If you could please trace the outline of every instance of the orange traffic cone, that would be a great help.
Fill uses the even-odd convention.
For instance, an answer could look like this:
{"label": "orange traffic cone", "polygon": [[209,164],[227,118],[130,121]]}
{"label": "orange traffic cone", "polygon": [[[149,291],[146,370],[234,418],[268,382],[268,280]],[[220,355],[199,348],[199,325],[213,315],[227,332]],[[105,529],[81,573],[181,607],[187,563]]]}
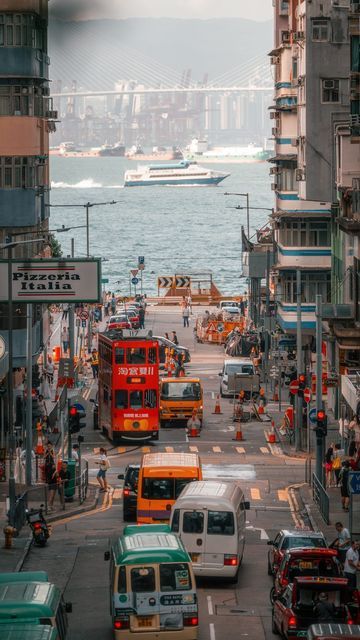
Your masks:
{"label": "orange traffic cone", "polygon": [[44,448],[42,436],[41,425],[39,430],[37,426],[37,429],[38,433],[37,440],[37,444],[35,448],[35,453],[38,455],[43,455],[44,453]]}
{"label": "orange traffic cone", "polygon": [[216,400],[215,406],[213,414],[222,414],[220,403],[220,397],[218,393]]}
{"label": "orange traffic cone", "polygon": [[271,422],[271,429],[269,433],[268,434],[268,442],[272,444],[274,444],[276,441],[276,435],[274,421],[273,419]]}
{"label": "orange traffic cone", "polygon": [[262,399],[260,399],[259,402],[258,410],[258,414],[264,414],[264,404]]}
{"label": "orange traffic cone", "polygon": [[198,437],[200,436],[200,432],[198,426],[195,422],[196,416],[196,412],[192,414],[192,418],[194,418],[194,420],[188,430],[188,437]]}
{"label": "orange traffic cone", "polygon": [[235,439],[237,441],[242,441],[244,440],[242,432],[241,424],[240,419],[238,425],[236,432]]}
{"label": "orange traffic cone", "polygon": [[278,384],[275,384],[275,386],[273,396],[273,401],[278,402],[279,398],[278,391]]}

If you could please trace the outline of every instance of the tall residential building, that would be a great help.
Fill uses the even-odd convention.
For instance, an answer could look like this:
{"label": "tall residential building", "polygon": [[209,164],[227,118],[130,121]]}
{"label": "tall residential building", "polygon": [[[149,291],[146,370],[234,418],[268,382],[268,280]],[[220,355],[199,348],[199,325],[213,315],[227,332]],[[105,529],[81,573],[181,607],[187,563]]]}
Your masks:
{"label": "tall residential building", "polygon": [[[2,0],[0,8],[0,244],[4,243],[9,235],[16,241],[27,241],[44,235],[48,229],[49,205],[49,132],[54,130],[57,115],[52,108],[49,85],[49,59],[47,51],[48,0]],[[26,366],[26,305],[17,303],[13,307],[13,369]],[[33,305],[33,349],[34,359],[48,339],[49,330],[47,310],[40,305]],[[24,258],[49,254],[49,250],[42,242],[20,244],[12,250],[13,256]],[[0,332],[7,344],[8,338],[8,303],[0,303]],[[1,258],[7,259],[8,251],[3,249]]]}
{"label": "tall residential building", "polygon": [[274,177],[273,187],[276,203],[273,219],[277,258],[274,269],[278,308],[278,323],[285,332],[292,333],[296,332],[298,295],[296,283],[298,269],[301,276],[302,333],[309,343],[315,330],[315,306],[316,294],[322,294],[323,302],[331,300],[331,213],[333,170],[333,123],[336,118],[345,116],[349,109],[348,74],[349,41],[348,34],[348,3],[332,0],[301,2],[294,0],[275,0],[275,45],[270,54],[275,76],[275,98],[271,110],[275,151],[270,172]]}

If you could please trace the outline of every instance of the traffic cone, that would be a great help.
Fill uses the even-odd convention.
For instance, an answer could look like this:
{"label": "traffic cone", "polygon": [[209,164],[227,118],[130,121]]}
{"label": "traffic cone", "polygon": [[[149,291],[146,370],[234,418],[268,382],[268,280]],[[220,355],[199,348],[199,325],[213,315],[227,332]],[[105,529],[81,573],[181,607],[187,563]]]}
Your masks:
{"label": "traffic cone", "polygon": [[273,395],[273,401],[278,402],[279,398],[278,391],[278,385],[276,382]]}
{"label": "traffic cone", "polygon": [[222,414],[220,403],[220,397],[218,393],[216,400],[215,406],[213,414]]}
{"label": "traffic cone", "polygon": [[[196,424],[192,424],[190,428],[189,430],[188,428],[188,437],[198,437],[200,436],[200,432]],[[196,413],[191,416],[196,418]]]}
{"label": "traffic cone", "polygon": [[262,414],[266,413],[264,411],[264,404],[262,399],[259,400],[258,410],[258,414]]}
{"label": "traffic cone", "polygon": [[[38,434],[37,439],[37,444],[35,448],[35,453],[38,455],[43,455],[44,453],[44,449],[43,440],[42,436],[41,423],[38,423],[37,426],[37,430]],[[40,429],[39,427],[40,424]]]}
{"label": "traffic cone", "polygon": [[242,441],[244,440],[242,432],[241,424],[240,419],[239,421],[236,432],[235,437],[235,441]]}
{"label": "traffic cone", "polygon": [[272,444],[274,444],[276,441],[276,435],[274,421],[273,419],[271,422],[271,429],[269,433],[268,434],[268,442]]}

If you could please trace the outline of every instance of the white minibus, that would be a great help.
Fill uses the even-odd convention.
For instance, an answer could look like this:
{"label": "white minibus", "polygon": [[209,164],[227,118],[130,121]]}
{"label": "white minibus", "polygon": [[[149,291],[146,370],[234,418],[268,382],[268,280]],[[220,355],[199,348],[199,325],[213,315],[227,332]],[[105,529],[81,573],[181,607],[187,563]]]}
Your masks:
{"label": "white minibus", "polygon": [[229,582],[237,582],[239,569],[243,556],[245,541],[246,510],[251,505],[245,501],[242,489],[234,482],[210,481],[200,481],[186,485],[171,509],[171,530],[179,535],[192,560],[195,576],[220,577]]}

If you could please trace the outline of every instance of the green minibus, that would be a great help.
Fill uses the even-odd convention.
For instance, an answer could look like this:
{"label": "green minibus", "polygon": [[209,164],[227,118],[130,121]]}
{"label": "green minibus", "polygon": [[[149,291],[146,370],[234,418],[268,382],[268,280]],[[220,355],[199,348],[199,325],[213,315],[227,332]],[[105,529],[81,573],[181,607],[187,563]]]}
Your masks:
{"label": "green minibus", "polygon": [[1,640],[58,640],[59,636],[56,629],[48,625],[38,625],[13,623],[15,624],[3,624],[0,628]]}

